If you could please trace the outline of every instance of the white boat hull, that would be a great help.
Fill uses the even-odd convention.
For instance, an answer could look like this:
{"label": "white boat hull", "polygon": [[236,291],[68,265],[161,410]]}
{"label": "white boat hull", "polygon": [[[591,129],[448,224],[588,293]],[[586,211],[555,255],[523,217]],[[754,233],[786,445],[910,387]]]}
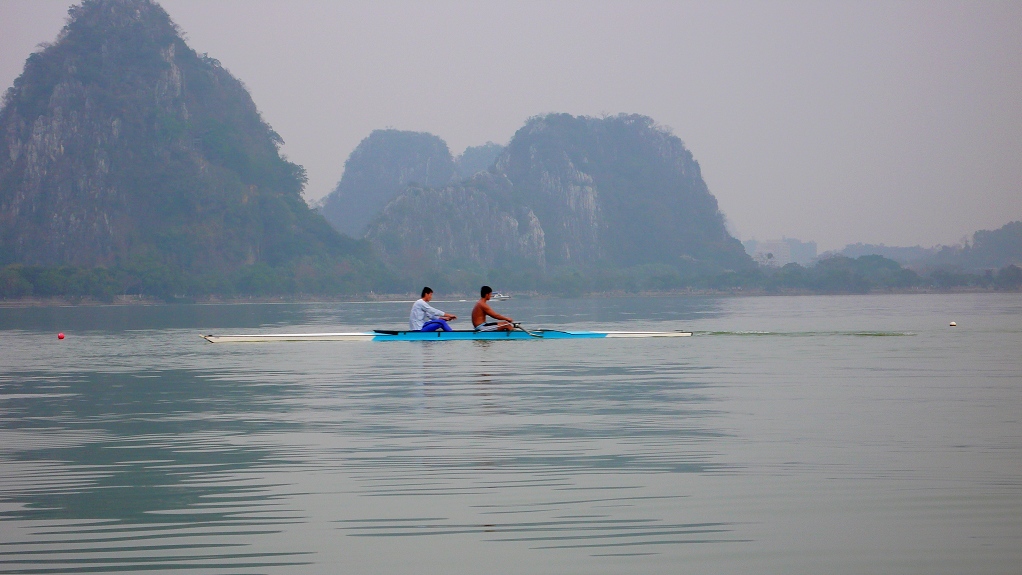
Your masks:
{"label": "white boat hull", "polygon": [[417,341],[462,340],[587,339],[620,338],[654,338],[691,336],[691,332],[617,331],[596,332],[590,331],[567,331],[542,329],[534,331],[521,330],[480,332],[476,331],[426,332],[401,331],[345,332],[317,333],[210,335],[200,336],[211,343],[255,343],[317,341]]}

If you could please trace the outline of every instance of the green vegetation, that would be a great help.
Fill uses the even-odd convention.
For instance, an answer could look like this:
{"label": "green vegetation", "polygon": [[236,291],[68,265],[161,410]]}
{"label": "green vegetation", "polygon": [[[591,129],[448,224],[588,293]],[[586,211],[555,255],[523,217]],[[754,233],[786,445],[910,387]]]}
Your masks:
{"label": "green vegetation", "polygon": [[446,143],[439,137],[426,133],[388,129],[374,131],[357,146],[346,162],[342,178],[334,190],[324,200],[320,211],[336,230],[354,238],[362,238],[371,220],[409,185],[440,187],[447,184],[455,177],[456,167]]}
{"label": "green vegetation", "polygon": [[755,266],[739,241],[727,234],[718,205],[701,176],[700,166],[679,138],[647,116],[623,114],[604,118],[552,114],[531,119],[515,134],[500,161],[500,169],[515,186],[512,201],[533,211],[545,231],[546,263],[555,265],[631,267],[646,264],[662,264],[675,267],[682,277],[727,269],[744,270]]}
{"label": "green vegetation", "polygon": [[680,140],[647,116],[629,115],[599,118],[554,114],[529,119],[505,148],[493,143],[468,149],[455,161],[443,140],[427,133],[375,130],[348,158],[343,178],[322,208],[338,228],[365,241],[342,235],[302,200],[306,172],[279,152],[283,140],[262,118],[245,87],[214,59],[189,49],[167,14],[152,0],[86,0],[69,11],[69,20],[56,42],[31,55],[0,110],[0,298],[39,297],[88,298],[104,302],[126,294],[174,301],[209,297],[332,296],[417,292],[424,283],[446,292],[471,292],[484,282],[504,289],[574,296],[589,293],[693,290],[758,290],[770,293],[850,293],[918,289],[1018,289],[1022,281],[1022,221],[975,234],[973,244],[940,250],[921,275],[879,255],[827,258],[807,267],[758,268],[725,228],[723,217],[701,176],[699,165]]}
{"label": "green vegetation", "polygon": [[503,151],[504,147],[498,144],[492,142],[488,142],[480,146],[470,146],[460,155],[455,160],[455,164],[458,175],[461,179],[466,179],[481,171],[484,171],[492,167],[497,158]]}
{"label": "green vegetation", "polygon": [[511,291],[540,293],[573,298],[592,293],[632,293],[707,290],[716,292],[854,294],[916,290],[932,291],[968,289],[1010,291],[1022,290],[1022,268],[1012,265],[976,274],[938,270],[922,276],[884,257],[872,255],[853,258],[838,256],[824,259],[812,267],[791,263],[779,268],[756,268],[709,275],[685,275],[672,265],[648,264],[627,268],[558,266],[544,270],[527,264],[489,269],[476,265],[466,264],[413,279],[400,277],[375,268],[368,269],[361,259],[342,260],[306,258],[276,268],[261,262],[241,267],[226,275],[212,272],[198,276],[165,266],[154,259],[138,259],[129,266],[113,268],[49,267],[14,264],[0,268],[0,299],[35,297],[89,298],[106,303],[121,295],[145,296],[171,302],[196,300],[211,296],[230,298],[247,297],[359,295],[374,291],[382,293],[406,293],[416,291],[422,282],[446,293],[469,293],[484,282]]}
{"label": "green vegetation", "polygon": [[815,265],[805,267],[792,262],[780,268],[762,268],[741,273],[732,272],[718,275],[709,282],[708,286],[717,290],[758,289],[770,293],[867,293],[912,290],[941,290],[968,289],[1019,290],[1022,285],[1022,268],[1012,265],[979,273],[950,272],[946,270],[936,270],[924,275],[903,267],[896,262],[878,255],[870,255],[857,258],[838,256],[822,259]]}
{"label": "green vegetation", "polygon": [[943,268],[961,271],[973,271],[1002,267],[1006,265],[1022,265],[1022,221],[1013,221],[996,230],[979,230],[973,234],[973,241],[960,246],[941,246],[933,256],[923,263],[934,268]]}
{"label": "green vegetation", "polygon": [[[752,270],[756,266],[738,241],[727,233],[718,205],[701,176],[699,166],[681,140],[646,116],[624,115],[601,118],[553,114],[532,118],[517,132],[505,149],[494,144],[466,150],[461,159],[478,159],[477,167],[490,162],[487,171],[476,171],[470,178],[437,186],[410,185],[392,192],[393,198],[381,205],[364,234],[387,264],[398,273],[435,285],[465,277],[500,278],[507,289],[578,293],[594,291],[672,289],[690,286],[725,270]],[[349,181],[348,173],[358,174],[418,165],[415,157],[398,160],[407,146],[394,134],[389,142],[374,132],[348,159],[342,187]],[[353,199],[377,195],[373,185],[358,186],[354,178],[347,196]],[[396,181],[395,173],[377,180]],[[374,143],[373,154],[367,154],[370,141]],[[378,158],[388,158],[388,168]]]}
{"label": "green vegetation", "polygon": [[225,275],[214,271],[203,274],[186,273],[161,263],[155,259],[140,259],[127,266],[111,268],[62,266],[58,267],[30,266],[14,264],[0,268],[0,299],[15,299],[27,297],[60,297],[72,299],[88,298],[101,302],[112,302],[115,297],[123,295],[144,296],[169,302],[188,301],[214,296],[225,298],[287,296],[349,296],[368,293],[374,289],[397,292],[406,287],[379,269],[366,269],[366,264],[358,259],[310,258],[289,261],[286,265],[275,267],[261,263],[242,266]]}
{"label": "green vegetation", "polygon": [[205,294],[350,294],[390,285],[391,277],[366,244],[340,235],[302,199],[306,171],[279,153],[283,139],[264,122],[245,87],[214,59],[190,50],[164,10],[150,0],[86,0],[69,11],[69,21],[56,42],[29,57],[23,73],[6,93],[0,118],[0,236],[0,265],[4,265],[3,297],[23,294],[108,298],[118,294],[139,294],[167,298]]}
{"label": "green vegetation", "polygon": [[1011,265],[1022,265],[1022,221],[1010,222],[995,230],[980,230],[974,233],[971,243],[966,239],[959,245],[944,245],[931,248],[913,247],[895,247],[882,245],[862,244],[847,245],[839,254],[854,257],[864,255],[881,255],[917,269],[928,270],[940,274],[950,281],[956,281],[951,276],[964,274],[970,275]]}

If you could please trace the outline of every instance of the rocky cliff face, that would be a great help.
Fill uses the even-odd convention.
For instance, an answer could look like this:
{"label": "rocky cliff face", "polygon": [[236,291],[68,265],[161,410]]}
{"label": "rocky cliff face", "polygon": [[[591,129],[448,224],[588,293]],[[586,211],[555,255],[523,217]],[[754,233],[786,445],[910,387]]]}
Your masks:
{"label": "rocky cliff face", "polygon": [[543,229],[534,213],[526,208],[508,210],[501,206],[500,197],[510,192],[510,183],[504,177],[479,172],[475,177],[462,183],[434,189],[415,187],[407,189],[397,198],[390,202],[370,226],[367,238],[383,254],[384,258],[407,275],[419,276],[431,270],[448,266],[482,266],[487,268],[518,263],[527,263],[540,266],[545,265],[545,242]]}
{"label": "rocky cliff face", "polygon": [[45,265],[111,266],[145,259],[185,270],[220,270],[260,262],[275,265],[300,255],[344,252],[353,248],[307,207],[301,197],[305,170],[279,156],[280,137],[263,121],[244,86],[213,59],[190,50],[163,8],[148,0],[87,0],[69,11],[69,21],[55,42],[29,57],[23,73],[5,95],[0,115],[0,263],[16,262]]}
{"label": "rocky cliff face", "polygon": [[397,196],[370,225],[367,236],[389,260],[406,267],[450,266],[465,262],[487,267],[505,267],[519,261],[536,266],[629,266],[664,263],[687,273],[714,273],[726,269],[744,269],[753,265],[740,242],[726,233],[722,214],[702,179],[698,165],[679,139],[647,117],[628,115],[598,119],[560,114],[534,118],[518,131],[490,169],[459,185],[436,190],[410,189]]}
{"label": "rocky cliff face", "polygon": [[553,264],[586,265],[604,261],[618,266],[655,263],[685,266],[698,261],[717,268],[738,268],[750,265],[742,245],[727,233],[717,203],[702,180],[698,165],[679,139],[647,117],[629,114],[600,119],[557,114],[532,119],[516,133],[504,154],[497,161],[496,170],[511,179],[517,201],[534,209],[546,233],[547,261]]}
{"label": "rocky cliff face", "polygon": [[589,158],[576,152],[568,142],[543,136],[548,130],[548,124],[534,121],[518,132],[506,151],[497,161],[496,170],[508,176],[515,190],[515,199],[534,210],[543,224],[547,239],[547,259],[554,264],[581,264],[594,262],[603,258],[604,250],[600,243],[601,227],[603,223],[603,212],[593,175],[579,168],[588,168]]}
{"label": "rocky cliff face", "polygon": [[456,170],[454,161],[445,141],[431,134],[396,130],[376,130],[363,140],[347,160],[342,178],[333,192],[325,199],[321,211],[328,221],[339,231],[353,237],[360,238],[365,234],[367,224],[409,185],[432,188],[445,186],[454,178]]}

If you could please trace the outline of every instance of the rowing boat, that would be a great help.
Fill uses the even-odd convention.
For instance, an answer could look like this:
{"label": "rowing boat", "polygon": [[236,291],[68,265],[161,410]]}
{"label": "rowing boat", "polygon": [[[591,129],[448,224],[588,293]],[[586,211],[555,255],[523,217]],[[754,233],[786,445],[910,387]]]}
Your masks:
{"label": "rowing boat", "polygon": [[201,337],[211,343],[255,343],[301,341],[422,341],[451,340],[512,340],[535,339],[582,339],[678,337],[692,336],[691,332],[613,331],[596,332],[592,331],[568,331],[545,329],[532,331],[517,330],[513,331],[492,331],[484,332],[468,330],[440,331],[433,332],[377,330],[366,332],[309,333],[277,334],[203,335]]}
{"label": "rowing boat", "polygon": [[644,331],[568,331],[548,329],[540,329],[529,331],[521,329],[511,331],[489,331],[485,332],[469,330],[440,331],[432,332],[377,330],[365,332],[309,333],[279,334],[203,335],[202,338],[211,343],[256,343],[306,341],[425,341],[448,340],[512,340],[535,339],[576,339],[682,337],[691,336],[691,332],[677,331],[666,332]]}

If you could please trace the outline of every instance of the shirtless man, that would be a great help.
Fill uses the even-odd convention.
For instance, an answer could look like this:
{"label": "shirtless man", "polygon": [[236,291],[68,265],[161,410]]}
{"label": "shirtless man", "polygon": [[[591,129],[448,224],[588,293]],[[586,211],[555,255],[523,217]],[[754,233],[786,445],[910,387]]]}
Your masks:
{"label": "shirtless man", "polygon": [[[483,285],[480,291],[481,297],[475,305],[471,313],[471,319],[476,331],[510,331],[514,328],[512,318],[495,312],[490,306],[488,302],[492,296],[492,287]],[[487,316],[501,321],[487,322]]]}

